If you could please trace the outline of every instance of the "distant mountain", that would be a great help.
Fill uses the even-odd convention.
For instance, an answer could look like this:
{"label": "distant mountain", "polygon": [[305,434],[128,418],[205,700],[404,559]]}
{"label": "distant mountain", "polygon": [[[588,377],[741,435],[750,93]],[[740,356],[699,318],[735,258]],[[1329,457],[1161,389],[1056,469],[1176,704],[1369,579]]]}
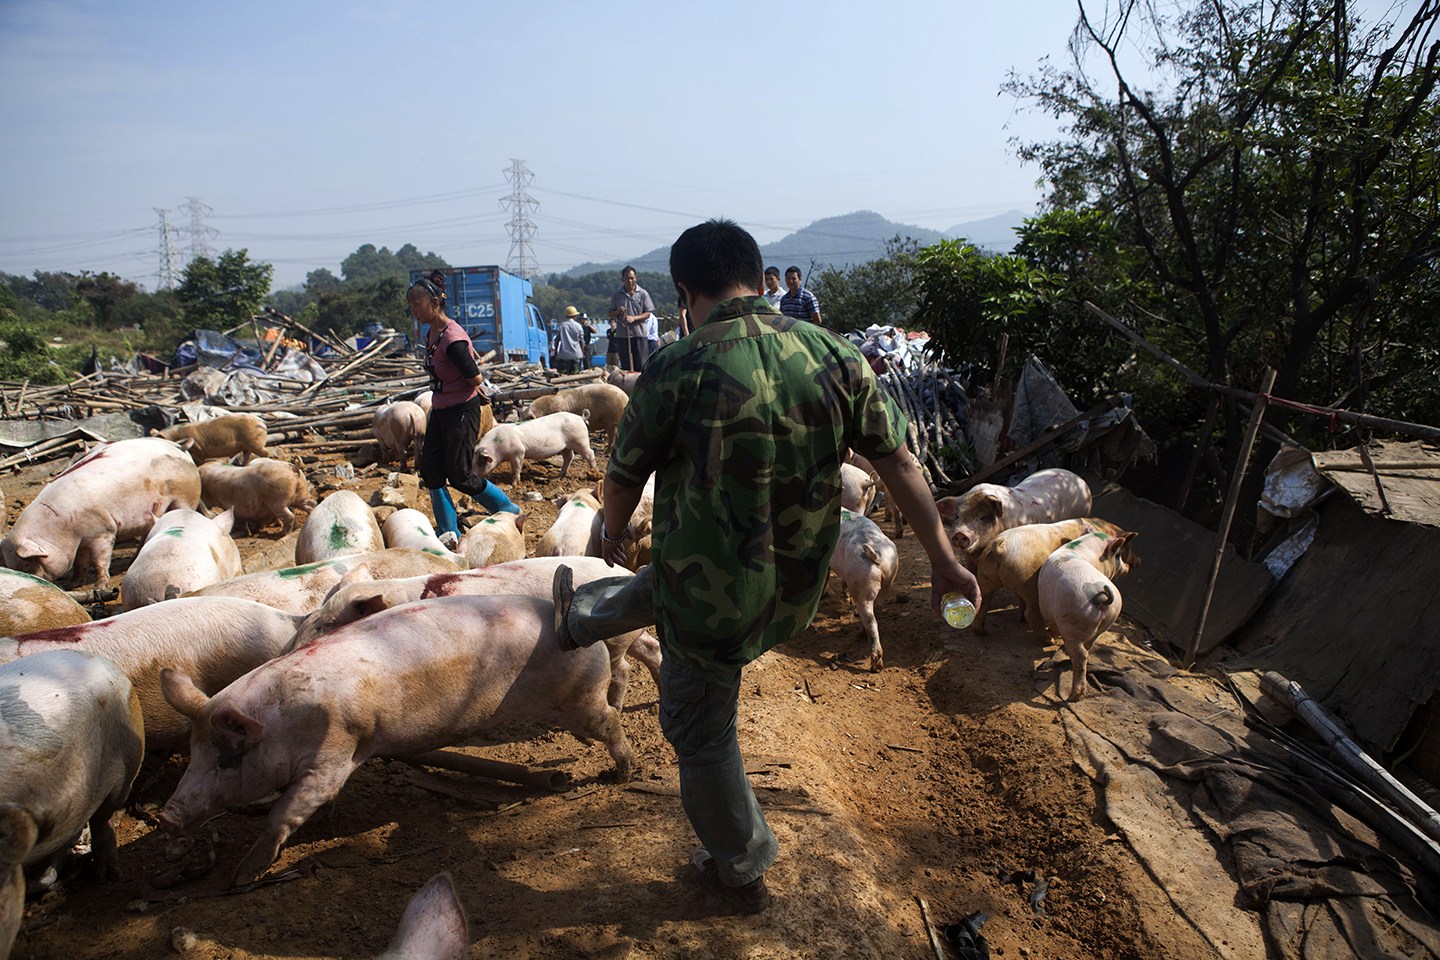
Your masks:
{"label": "distant mountain", "polygon": [[[1014,228],[1020,226],[1025,215],[1017,211],[971,223],[959,224],[942,233],[925,228],[891,221],[873,211],[858,211],[849,214],[821,219],[781,239],[761,246],[764,263],[784,269],[793,263],[808,274],[813,260],[815,269],[844,268],[867,262],[883,255],[886,243],[896,236],[912,238],[923,247],[949,237],[964,237],[977,246],[990,250],[1008,252],[1015,244]],[[564,276],[581,276],[597,272],[617,272],[629,263],[639,271],[668,272],[669,246],[663,246],[633,258],[605,263],[587,262],[564,271]]]}
{"label": "distant mountain", "polygon": [[957,224],[944,231],[947,238],[968,240],[972,245],[994,252],[1003,253],[1011,252],[1018,240],[1015,230],[1022,226],[1027,215],[1019,211],[1011,211],[982,220]]}

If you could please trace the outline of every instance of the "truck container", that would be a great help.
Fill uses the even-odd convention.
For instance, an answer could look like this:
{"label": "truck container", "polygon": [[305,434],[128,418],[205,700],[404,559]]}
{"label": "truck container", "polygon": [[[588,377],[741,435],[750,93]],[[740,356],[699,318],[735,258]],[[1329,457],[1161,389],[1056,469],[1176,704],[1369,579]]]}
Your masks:
{"label": "truck container", "polygon": [[[548,366],[550,348],[546,327],[537,307],[532,302],[533,286],[530,280],[510,274],[498,266],[442,267],[446,286],[446,312],[465,329],[480,357],[493,349],[496,353],[493,363],[526,361]],[[429,270],[411,270],[411,284],[429,274]]]}

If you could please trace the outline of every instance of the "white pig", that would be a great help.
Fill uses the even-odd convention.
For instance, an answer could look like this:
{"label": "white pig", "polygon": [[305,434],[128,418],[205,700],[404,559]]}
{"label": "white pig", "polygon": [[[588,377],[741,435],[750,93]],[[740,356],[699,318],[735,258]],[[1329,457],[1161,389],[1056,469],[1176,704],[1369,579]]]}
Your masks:
{"label": "white pig", "polygon": [[592,487],[578,491],[567,497],[554,522],[542,537],[536,551],[536,557],[584,556],[601,507]]}
{"label": "white pig", "polygon": [[390,515],[382,526],[382,537],[387,549],[405,549],[416,550],[449,559],[458,569],[467,566],[464,555],[450,550],[441,543],[429,519],[421,512],[412,508],[403,508]]}
{"label": "white pig", "polygon": [[24,865],[38,863],[69,847],[89,822],[97,872],[110,879],[120,876],[116,837],[109,820],[123,804],[143,760],[143,722],[137,694],[124,674],[105,658],[73,650],[54,649],[0,667],[0,957],[8,957],[20,924],[25,894]]}
{"label": "white pig", "polygon": [[883,652],[874,608],[876,603],[887,599],[892,595],[898,570],[899,556],[895,545],[874,522],[861,515],[842,508],[839,538],[828,568],[839,576],[852,603],[863,630],[870,642],[870,670],[875,673],[883,669]]}
{"label": "white pig", "polygon": [[29,632],[90,622],[90,617],[86,610],[64,591],[48,581],[17,571],[0,568],[0,636],[11,636]]}
{"label": "white pig", "polygon": [[243,564],[238,547],[230,535],[234,514],[228,510],[212,519],[192,510],[178,509],[169,511],[158,519],[123,577],[121,587],[121,606],[126,611],[180,596],[184,593],[227,580],[243,573]]}
{"label": "white pig", "polygon": [[328,593],[351,571],[363,567],[376,579],[455,571],[456,566],[452,558],[406,549],[388,549],[360,554],[352,554],[315,563],[244,575],[194,592],[189,596],[206,597],[235,597],[261,603],[287,613],[307,615],[318,609]]}
{"label": "white pig", "polygon": [[428,389],[417,394],[413,402],[422,409],[426,416],[428,425],[428,419],[433,403],[433,392]]}
{"label": "white pig", "polygon": [[1046,469],[1033,474],[1013,488],[987,483],[978,484],[959,497],[947,497],[936,501],[936,507],[957,554],[971,569],[981,550],[1001,531],[1025,524],[1046,523],[1085,516],[1089,513],[1092,503],[1089,487],[1078,475],[1064,469]]}
{"label": "white pig", "polygon": [[[385,609],[431,597],[470,595],[516,595],[551,599],[555,570],[562,562],[571,568],[575,587],[602,578],[628,575],[628,571],[608,565],[601,558],[581,557],[523,559],[469,570],[393,579],[370,578],[364,568],[349,575],[331,591],[321,606],[298,627],[291,649],[311,643],[322,634]],[[628,682],[628,669],[618,659],[628,653],[641,663],[650,673],[658,688],[661,653],[657,638],[643,630],[606,641],[612,650],[612,666],[621,688],[611,702],[623,704],[624,684]]]}
{"label": "white pig", "polygon": [[[895,502],[893,497],[871,462],[863,456],[852,450],[848,452],[844,462],[861,470],[873,481],[876,493],[884,497],[884,520],[893,525],[892,536],[896,539],[903,537],[906,520]],[[906,450],[905,455],[913,460],[913,455]]]}
{"label": "white pig", "polygon": [[26,634],[16,638],[0,638],[0,663],[7,663],[49,650],[64,648],[99,654],[117,665],[137,689],[144,714],[146,748],[163,751],[185,746],[189,731],[188,721],[167,706],[158,686],[161,667],[172,666],[182,669],[207,690],[215,691],[277,654],[290,642],[301,618],[250,601],[223,597],[181,598],[113,616],[101,621]]}
{"label": "white pig", "polygon": [[620,781],[631,775],[632,756],[618,710],[606,699],[611,675],[607,650],[591,647],[564,652],[554,634],[552,603],[529,597],[440,597],[400,606],[336,631],[264,664],[209,698],[182,672],[164,670],[162,682],[169,703],[193,721],[190,764],[158,818],[170,833],[205,822],[221,810],[251,803],[280,790],[261,835],[240,862],[233,879],[236,884],[252,881],[268,868],[291,833],[338,793],[355,769],[372,756],[408,756],[471,742],[502,723],[538,723],[567,728],[584,740],[598,739],[608,747]]}
{"label": "white pig", "polygon": [[109,587],[109,567],[115,541],[143,537],[160,514],[178,507],[193,509],[200,503],[200,476],[189,456],[174,443],[160,438],[136,438],[98,445],[51,480],[17,518],[7,537],[0,544],[6,566],[55,582],[73,570],[80,550],[88,555],[96,571],[96,585],[102,589]]}
{"label": "white pig", "polygon": [[977,633],[985,634],[987,614],[993,604],[994,591],[1002,586],[1011,590],[1020,598],[1026,623],[1038,631],[1045,628],[1038,601],[1038,573],[1048,557],[1061,546],[1089,532],[1101,531],[1117,538],[1124,532],[1115,525],[1096,517],[1087,517],[1042,524],[1029,524],[1002,531],[980,552],[975,565],[975,573],[982,592],[982,600],[974,625]]}
{"label": "white pig", "polygon": [[402,400],[379,407],[373,416],[372,429],[380,447],[382,461],[398,458],[400,465],[400,471],[404,472],[412,454],[417,461],[424,443],[427,424],[427,412],[414,402]]}
{"label": "white pig", "polygon": [[295,518],[292,507],[313,510],[316,505],[309,482],[299,468],[290,463],[269,458],[257,458],[242,467],[219,461],[202,464],[199,468],[202,485],[202,497],[206,505],[213,509],[230,509],[234,511],[235,522],[241,524],[268,524],[271,520],[280,519],[283,533],[292,530]]}
{"label": "white pig", "polygon": [[843,462],[840,473],[841,495],[841,504],[843,508],[863,516],[868,516],[876,494],[876,481],[863,468]]}
{"label": "white pig", "polygon": [[1038,578],[1039,604],[1047,629],[1060,637],[1072,664],[1072,685],[1068,700],[1080,700],[1086,689],[1089,653],[1098,636],[1114,624],[1122,609],[1121,595],[1111,579],[1125,574],[1136,561],[1129,546],[1136,533],[1126,533],[1115,539],[1101,532],[1092,532],[1073,540],[1053,552],[1041,568]]}
{"label": "white pig", "polygon": [[522,529],[529,515],[511,513],[507,511],[492,514],[478,521],[461,538],[456,551],[466,558],[466,567],[473,568],[523,559],[527,553]]}
{"label": "white pig", "polygon": [[312,510],[302,526],[296,541],[296,562],[301,565],[350,554],[382,550],[385,546],[381,531],[372,510],[357,493],[347,490],[337,490],[329,495]]}
{"label": "white pig", "polygon": [[396,933],[386,951],[375,960],[463,960],[469,945],[468,922],[449,873],[442,872],[433,877],[408,903]]}
{"label": "white pig", "polygon": [[584,458],[593,470],[597,465],[591,448],[585,419],[573,413],[560,412],[519,423],[498,424],[477,442],[474,455],[474,469],[477,475],[485,476],[502,463],[511,463],[513,467],[512,483],[519,483],[523,461],[545,459],[558,455],[562,456],[562,466],[559,476],[564,478],[572,461],[577,454]]}

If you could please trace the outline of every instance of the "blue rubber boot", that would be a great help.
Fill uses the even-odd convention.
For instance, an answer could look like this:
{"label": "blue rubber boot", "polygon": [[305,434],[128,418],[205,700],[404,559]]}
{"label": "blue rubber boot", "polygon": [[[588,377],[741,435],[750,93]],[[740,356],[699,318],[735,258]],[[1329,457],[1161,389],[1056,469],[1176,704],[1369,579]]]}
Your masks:
{"label": "blue rubber boot", "polygon": [[492,513],[505,512],[519,514],[520,510],[496,484],[487,482],[483,490],[474,498],[479,504]]}
{"label": "blue rubber boot", "polygon": [[460,533],[458,514],[446,487],[430,490],[431,505],[438,533],[452,532],[458,537]]}

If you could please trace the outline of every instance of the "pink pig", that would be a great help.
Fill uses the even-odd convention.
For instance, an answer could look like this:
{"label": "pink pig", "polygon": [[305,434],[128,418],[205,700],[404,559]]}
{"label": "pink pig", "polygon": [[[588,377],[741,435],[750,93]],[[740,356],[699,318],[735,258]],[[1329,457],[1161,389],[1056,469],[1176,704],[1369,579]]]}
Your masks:
{"label": "pink pig", "polygon": [[1085,516],[1090,512],[1092,501],[1089,487],[1081,477],[1064,469],[1047,469],[1035,473],[1014,487],[984,483],[978,484],[959,497],[947,497],[936,501],[936,507],[957,554],[972,569],[981,550],[1002,531],[1025,524],[1045,523]]}

